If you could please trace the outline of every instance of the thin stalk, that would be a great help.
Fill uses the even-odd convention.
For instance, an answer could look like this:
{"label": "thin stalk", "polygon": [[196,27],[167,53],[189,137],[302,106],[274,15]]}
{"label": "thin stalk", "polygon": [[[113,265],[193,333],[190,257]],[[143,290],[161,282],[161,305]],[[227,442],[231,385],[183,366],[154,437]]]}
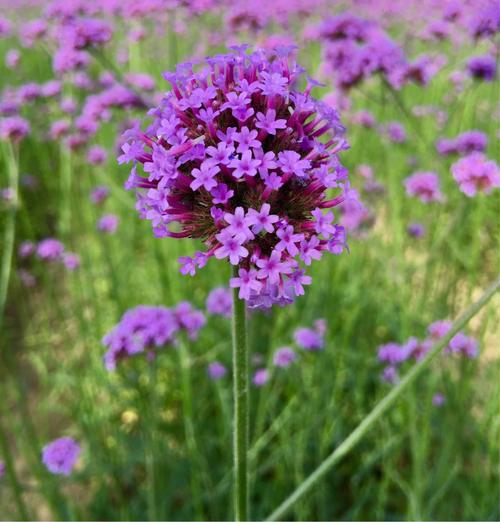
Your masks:
{"label": "thin stalk", "polygon": [[15,156],[12,144],[9,142],[4,145],[4,156],[7,164],[8,180],[8,185],[13,194],[6,218],[2,242],[2,254],[0,278],[0,330],[1,332],[6,303],[11,272],[15,235],[16,220],[18,207],[18,165]]}
{"label": "thin stalk", "polygon": [[[235,520],[239,522],[249,520],[248,458],[249,430],[249,401],[248,378],[248,356],[246,326],[246,311],[245,302],[238,297],[238,290],[236,287],[233,291],[233,310],[232,333],[233,355],[233,390],[234,410],[233,433],[234,475],[234,498]],[[238,277],[238,267],[234,266],[233,271],[234,277]]]}
{"label": "thin stalk", "polygon": [[193,420],[194,419],[192,395],[191,372],[191,361],[187,346],[187,342],[183,338],[179,344],[178,351],[180,360],[182,391],[183,415],[185,437],[190,459],[190,479],[191,491],[197,520],[203,520],[204,518],[200,479],[201,471],[199,466],[192,465],[199,462],[199,451],[196,439]]}
{"label": "thin stalk", "polygon": [[61,143],[60,148],[60,160],[61,164],[60,177],[60,202],[58,228],[58,232],[62,238],[66,239],[71,229],[71,208],[72,162],[72,152],[65,144]]}
{"label": "thin stalk", "polygon": [[279,520],[300,499],[307,493],[346,455],[353,449],[370,429],[395,402],[402,394],[429,366],[433,360],[449,343],[451,339],[458,331],[463,329],[470,320],[487,304],[500,287],[500,277],[498,277],[487,289],[479,300],[468,307],[453,324],[452,328],[440,341],[436,343],[423,359],[410,370],[401,380],[373,409],[358,426],[316,469],[276,510],[272,512],[266,520]]}
{"label": "thin stalk", "polygon": [[5,463],[6,472],[13,490],[14,500],[21,520],[30,520],[25,502],[23,496],[22,486],[19,481],[17,475],[5,432],[1,423],[0,424],[0,443]]}

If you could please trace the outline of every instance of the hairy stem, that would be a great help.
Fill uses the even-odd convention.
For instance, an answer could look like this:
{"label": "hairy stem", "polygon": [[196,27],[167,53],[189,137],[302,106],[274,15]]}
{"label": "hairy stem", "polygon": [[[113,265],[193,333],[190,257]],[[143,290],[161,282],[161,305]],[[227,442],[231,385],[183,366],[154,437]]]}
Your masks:
{"label": "hairy stem", "polygon": [[[234,474],[234,497],[235,521],[244,521],[249,520],[249,514],[248,463],[249,418],[248,389],[248,354],[246,332],[246,313],[245,302],[238,297],[238,290],[236,287],[233,291],[233,312],[232,333],[233,355],[233,389],[234,411],[233,434]],[[233,274],[237,278],[238,266],[233,268]]]}

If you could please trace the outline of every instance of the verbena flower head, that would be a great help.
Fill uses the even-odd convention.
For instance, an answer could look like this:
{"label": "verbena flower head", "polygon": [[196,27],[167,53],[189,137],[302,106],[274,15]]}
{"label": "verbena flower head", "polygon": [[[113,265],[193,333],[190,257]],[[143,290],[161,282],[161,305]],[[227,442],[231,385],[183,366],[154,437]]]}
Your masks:
{"label": "verbena flower head", "polygon": [[60,259],[64,252],[64,245],[59,240],[51,238],[47,238],[39,242],[37,247],[36,254],[40,259],[48,261],[52,261]]}
{"label": "verbena flower head", "polygon": [[111,214],[106,214],[100,218],[97,225],[98,230],[105,233],[110,234],[114,234],[116,231],[119,224],[119,219],[117,215]]}
{"label": "verbena flower head", "polygon": [[110,192],[108,187],[104,185],[99,185],[101,186],[96,186],[92,191],[90,195],[90,199],[93,204],[98,205],[99,205],[105,201],[109,196]]}
{"label": "verbena flower head", "polygon": [[428,203],[434,201],[443,201],[443,195],[440,190],[439,176],[433,172],[417,172],[404,180],[404,183],[408,196],[418,197],[423,203]]}
{"label": "verbena flower head", "polygon": [[217,380],[221,379],[226,376],[227,372],[227,368],[221,363],[217,361],[214,361],[208,365],[207,372],[209,376],[212,380]]}
{"label": "verbena flower head", "polygon": [[443,406],[446,401],[446,400],[445,396],[441,393],[436,393],[432,398],[432,403],[434,406],[439,407]]}
{"label": "verbena flower head", "polygon": [[19,116],[9,116],[11,117],[0,118],[0,139],[5,140],[19,141],[23,138],[30,133],[31,130],[29,122],[23,118]]}
{"label": "verbena flower head", "polygon": [[285,304],[304,293],[304,286],[312,283],[303,266],[321,258],[325,252],[335,252],[345,241],[344,229],[336,223],[330,209],[343,201],[348,172],[341,166],[337,153],[347,147],[337,112],[309,95],[313,84],[310,80],[304,90],[299,90],[298,82],[303,71],[289,56],[289,51],[256,51],[246,55],[247,46],[242,46],[231,53],[207,58],[203,67],[198,62],[178,65],[177,72],[163,74],[173,87],[158,106],[149,112],[154,121],[143,133],[138,127],[127,131],[119,162],[133,162],[132,172],[126,186],[138,190],[137,208],[142,218],[150,220],[156,237],[194,238],[202,240],[207,248],[191,257],[181,257],[181,273],[194,275],[210,258],[225,259],[239,268],[239,275],[231,280],[231,286],[239,289],[239,296],[253,306],[268,307],[275,303]]}
{"label": "verbena flower head", "polygon": [[495,188],[500,186],[500,170],[498,164],[493,160],[489,160],[483,153],[474,153],[457,161],[451,166],[451,170],[453,177],[458,184],[461,191],[467,196],[472,197],[481,192],[488,194]]}
{"label": "verbena flower head", "polygon": [[206,305],[207,311],[212,314],[218,315],[222,315],[226,317],[231,317],[232,313],[232,300],[231,291],[227,288],[223,287],[219,287],[212,290],[209,294],[207,298]]}
{"label": "verbena flower head", "polygon": [[42,451],[42,460],[44,464],[51,473],[56,474],[70,475],[81,451],[80,445],[75,440],[70,437],[62,437],[45,446]]}
{"label": "verbena flower head", "polygon": [[168,345],[176,344],[178,335],[184,330],[191,339],[195,339],[199,331],[205,324],[205,318],[201,311],[196,310],[187,302],[182,302],[172,309],[164,307],[147,306],[143,305],[128,310],[123,316],[120,322],[103,338],[102,342],[108,349],[104,357],[105,366],[110,371],[114,370],[118,361],[145,352],[149,358],[154,358],[156,351]]}
{"label": "verbena flower head", "polygon": [[472,78],[489,82],[493,81],[496,77],[497,73],[497,65],[494,56],[488,55],[477,56],[470,58],[467,64],[467,70],[469,74]]}
{"label": "verbena flower head", "polygon": [[264,369],[259,369],[254,373],[252,381],[255,386],[257,387],[261,387],[265,385],[269,380],[270,376],[269,372],[267,369],[263,368]]}
{"label": "verbena flower head", "polygon": [[273,356],[273,364],[277,367],[284,368],[289,366],[296,360],[297,356],[296,352],[292,348],[288,347],[284,347],[277,349]]}
{"label": "verbena flower head", "polygon": [[422,224],[417,222],[413,222],[408,225],[407,230],[408,234],[413,237],[418,238],[420,238],[424,236],[426,231],[425,226]]}
{"label": "verbena flower head", "polygon": [[5,469],[6,469],[4,461],[0,460],[0,478],[2,478],[5,474]]}
{"label": "verbena flower head", "polygon": [[294,333],[294,339],[298,346],[305,350],[315,351],[324,349],[324,343],[325,325],[324,320],[316,321],[314,329],[308,328],[299,328]]}

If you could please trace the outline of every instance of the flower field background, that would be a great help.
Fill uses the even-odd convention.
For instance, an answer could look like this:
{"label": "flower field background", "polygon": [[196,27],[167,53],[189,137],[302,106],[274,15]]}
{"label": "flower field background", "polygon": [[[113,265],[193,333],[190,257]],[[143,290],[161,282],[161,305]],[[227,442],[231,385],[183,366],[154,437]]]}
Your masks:
{"label": "flower field background", "polygon": [[[0,520],[233,520],[232,489],[231,263],[213,258],[199,271],[193,254],[204,247],[200,241],[167,236],[152,214],[138,216],[130,170],[119,157],[131,156],[128,129],[138,127],[171,87],[162,74],[178,64],[230,52],[248,54],[242,43],[294,58],[307,71],[298,84],[336,114],[328,121],[346,127],[338,158],[350,173],[326,186],[343,198],[332,210],[337,225],[324,252],[296,241],[312,282],[303,280],[305,294],[248,301],[248,339],[250,354],[250,451],[251,519],[266,519],[352,431],[449,330],[451,322],[499,276],[500,157],[498,59],[500,52],[500,4],[496,1],[303,1],[249,2],[138,0],[0,2]],[[498,295],[465,326],[347,455],[287,511],[286,520],[500,520],[500,373]],[[282,132],[285,120],[263,113],[253,139]],[[244,155],[242,134],[228,161]],[[276,157],[285,173],[285,158],[276,146]]]}

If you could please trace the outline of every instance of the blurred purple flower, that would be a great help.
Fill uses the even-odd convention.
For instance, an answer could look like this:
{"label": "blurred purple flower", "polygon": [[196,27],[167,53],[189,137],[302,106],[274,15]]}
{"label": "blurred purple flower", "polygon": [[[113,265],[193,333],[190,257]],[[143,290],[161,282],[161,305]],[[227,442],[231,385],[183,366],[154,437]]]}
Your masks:
{"label": "blurred purple flower", "polygon": [[42,451],[42,461],[49,471],[54,474],[62,474],[68,476],[70,475],[75,465],[81,450],[80,445],[73,439],[69,437],[62,437],[45,446]]}
{"label": "blurred purple flower", "polygon": [[416,197],[425,204],[434,201],[442,202],[444,198],[440,190],[439,176],[433,172],[417,172],[404,180],[407,195],[410,196]]}
{"label": "blurred purple flower", "polygon": [[257,387],[261,387],[265,385],[269,380],[270,374],[269,376],[269,371],[266,369],[258,369],[254,374],[252,381],[255,386]]}
{"label": "blurred purple flower", "polygon": [[466,196],[471,197],[475,196],[479,191],[487,195],[495,188],[500,187],[500,170],[498,164],[493,160],[488,160],[484,154],[480,153],[474,153],[457,161],[451,166],[451,170],[453,177],[458,184],[460,189]]}
{"label": "blurred purple flower", "polygon": [[231,317],[232,313],[232,299],[231,292],[228,288],[224,287],[219,287],[212,290],[209,294],[207,298],[206,305],[207,311],[212,314],[218,315],[222,315],[226,317]]}
{"label": "blurred purple flower", "polygon": [[113,214],[106,214],[100,218],[97,225],[98,230],[108,234],[113,234],[116,232],[119,222],[119,217]]}
{"label": "blurred purple flower", "polygon": [[275,367],[285,368],[289,366],[296,360],[297,356],[296,352],[292,348],[288,347],[283,347],[276,350],[273,356],[273,363]]}
{"label": "blurred purple flower", "polygon": [[217,380],[221,379],[225,377],[227,373],[227,370],[225,366],[219,362],[218,361],[214,361],[208,365],[207,371],[209,376],[212,380]]}

